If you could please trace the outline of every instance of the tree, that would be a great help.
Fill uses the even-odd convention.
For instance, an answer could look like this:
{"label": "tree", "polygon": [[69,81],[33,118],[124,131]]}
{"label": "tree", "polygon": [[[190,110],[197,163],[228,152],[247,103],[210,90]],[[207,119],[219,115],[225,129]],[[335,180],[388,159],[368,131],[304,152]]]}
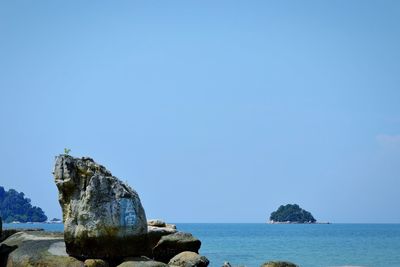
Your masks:
{"label": "tree", "polygon": [[313,217],[311,213],[299,207],[299,205],[295,204],[288,204],[286,205],[281,205],[276,211],[272,212],[270,216],[270,220],[276,222],[281,222],[302,223],[315,223],[316,221],[314,217]]}
{"label": "tree", "polygon": [[13,189],[6,191],[0,185],[0,215],[3,219],[4,222],[8,223],[13,221],[26,222],[30,221],[33,222],[42,222],[47,220],[47,216],[46,216],[41,208],[37,207],[31,205],[31,201],[29,198],[25,198],[25,194],[21,191],[20,193]]}

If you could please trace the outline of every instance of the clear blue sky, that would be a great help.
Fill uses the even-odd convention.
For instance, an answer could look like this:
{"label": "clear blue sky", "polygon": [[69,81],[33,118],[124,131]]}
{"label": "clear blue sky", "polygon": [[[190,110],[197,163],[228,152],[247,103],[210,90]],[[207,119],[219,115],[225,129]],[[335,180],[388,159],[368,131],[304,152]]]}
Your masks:
{"label": "clear blue sky", "polygon": [[71,155],[92,157],[138,191],[149,218],[161,218],[173,222],[264,222],[280,204],[295,203],[312,212],[318,220],[337,222],[400,222],[400,1],[41,1],[0,1],[0,185],[24,192],[51,217],[61,217],[56,188],[51,174],[55,155],[62,153],[65,146],[72,149]]}

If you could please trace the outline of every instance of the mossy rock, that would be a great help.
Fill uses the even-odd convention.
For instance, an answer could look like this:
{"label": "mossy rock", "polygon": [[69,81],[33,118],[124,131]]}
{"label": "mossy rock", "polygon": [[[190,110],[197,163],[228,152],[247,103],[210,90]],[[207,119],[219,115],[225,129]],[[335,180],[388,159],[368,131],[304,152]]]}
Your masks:
{"label": "mossy rock", "polygon": [[84,266],[87,267],[109,267],[109,266],[108,262],[105,261],[101,259],[87,259],[86,261],[85,259]]}
{"label": "mossy rock", "polygon": [[168,265],[164,263],[152,260],[146,257],[142,257],[144,256],[140,257],[132,257],[127,259],[126,258],[124,262],[117,266],[118,267],[167,267]]}
{"label": "mossy rock", "polygon": [[117,259],[130,256],[134,256],[136,254],[142,255],[147,254],[149,249],[146,245],[142,245],[148,243],[148,235],[126,236],[118,236],[118,234],[110,232],[110,234],[107,234],[100,237],[89,237],[86,233],[76,237],[66,234],[64,234],[64,238],[66,246],[66,250],[69,255],[79,258],[93,258],[94,256],[110,260]]}
{"label": "mossy rock", "polygon": [[207,267],[209,264],[209,260],[204,256],[199,255],[196,253],[190,251],[186,251],[181,253],[180,253],[172,258],[168,264],[170,266],[191,267]]}
{"label": "mossy rock", "polygon": [[261,265],[261,267],[299,267],[299,266],[293,263],[284,261],[269,261],[271,262],[267,262]]}
{"label": "mossy rock", "polygon": [[201,241],[189,233],[178,232],[173,234],[162,236],[160,240],[157,244],[153,249],[153,256],[155,260],[167,263],[176,255],[182,252],[187,251],[198,253],[201,245]]}

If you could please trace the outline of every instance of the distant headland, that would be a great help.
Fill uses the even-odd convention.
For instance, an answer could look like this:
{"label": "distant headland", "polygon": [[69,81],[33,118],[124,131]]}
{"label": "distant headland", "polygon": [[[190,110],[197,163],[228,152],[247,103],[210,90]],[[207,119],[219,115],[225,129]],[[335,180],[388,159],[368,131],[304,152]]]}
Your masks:
{"label": "distant headland", "polygon": [[31,222],[45,222],[47,219],[47,217],[41,208],[31,205],[31,200],[25,197],[25,194],[22,192],[18,192],[13,189],[6,191],[4,187],[0,186],[0,215],[5,223],[18,222],[22,223]]}

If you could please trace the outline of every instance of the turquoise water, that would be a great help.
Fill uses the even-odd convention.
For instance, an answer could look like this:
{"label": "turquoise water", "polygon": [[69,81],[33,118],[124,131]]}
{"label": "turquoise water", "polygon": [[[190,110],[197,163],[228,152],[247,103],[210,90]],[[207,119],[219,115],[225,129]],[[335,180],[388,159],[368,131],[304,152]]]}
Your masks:
{"label": "turquoise water", "polygon": [[[201,254],[207,256],[211,262],[210,266],[221,266],[224,261],[229,261],[233,266],[242,265],[250,267],[255,267],[268,260],[288,260],[298,264],[303,267],[357,266],[374,267],[400,267],[400,224],[341,224],[283,225],[257,224],[177,224],[179,230],[192,233],[202,241]],[[11,227],[40,227],[52,231],[62,230],[62,224],[18,224]]]}

